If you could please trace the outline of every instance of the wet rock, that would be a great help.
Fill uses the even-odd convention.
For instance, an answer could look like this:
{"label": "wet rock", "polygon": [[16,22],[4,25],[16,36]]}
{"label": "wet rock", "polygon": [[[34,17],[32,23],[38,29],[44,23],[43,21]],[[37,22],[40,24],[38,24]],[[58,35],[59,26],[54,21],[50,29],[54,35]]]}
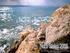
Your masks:
{"label": "wet rock", "polygon": [[6,53],[15,53],[19,45],[19,41],[14,40],[10,48]]}

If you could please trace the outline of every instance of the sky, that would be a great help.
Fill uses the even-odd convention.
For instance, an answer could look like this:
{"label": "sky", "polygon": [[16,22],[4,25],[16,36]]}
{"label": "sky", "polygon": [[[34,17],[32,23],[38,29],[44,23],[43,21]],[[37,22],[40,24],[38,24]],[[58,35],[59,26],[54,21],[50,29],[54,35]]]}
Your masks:
{"label": "sky", "polygon": [[70,0],[0,0],[0,5],[20,5],[33,6],[60,6],[65,4],[70,3]]}

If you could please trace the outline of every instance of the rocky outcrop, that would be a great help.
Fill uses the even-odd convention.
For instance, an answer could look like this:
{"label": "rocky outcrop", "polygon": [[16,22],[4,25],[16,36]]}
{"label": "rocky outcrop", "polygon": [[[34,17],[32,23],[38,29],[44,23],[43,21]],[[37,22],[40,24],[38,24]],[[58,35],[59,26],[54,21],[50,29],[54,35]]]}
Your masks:
{"label": "rocky outcrop", "polygon": [[34,31],[34,29],[30,26],[25,29],[23,30],[25,31],[20,32],[20,38],[19,42],[21,43],[30,33]]}
{"label": "rocky outcrop", "polygon": [[50,44],[63,37],[67,37],[65,36],[70,37],[69,33],[70,35],[70,5],[67,5],[58,9],[53,13],[51,17],[53,18],[49,18],[51,19],[47,22],[49,23],[41,23],[41,25],[38,29],[37,31],[36,31],[31,28],[20,33],[21,35],[20,34],[20,39],[19,43],[20,43],[16,51],[17,52],[12,52],[15,53],[40,53],[40,47],[39,46],[40,42],[44,42],[43,41],[47,43],[48,44]]}
{"label": "rocky outcrop", "polygon": [[18,41],[14,41],[14,42],[11,46],[10,51],[9,49],[8,53],[15,53],[21,43],[30,33],[34,31],[32,27],[30,26],[28,27],[27,27],[24,29],[25,30],[19,33],[20,35],[20,37]]}
{"label": "rocky outcrop", "polygon": [[59,39],[60,38],[61,38],[68,35],[70,32],[70,5],[66,5],[66,6],[60,8],[56,10],[53,14],[51,19],[50,24],[46,29],[46,43],[49,44]]}
{"label": "rocky outcrop", "polygon": [[[46,23],[42,22],[40,25],[40,26],[37,31],[33,30],[31,27],[23,32],[19,33],[21,34],[20,37],[20,41],[21,43],[18,48],[16,52],[17,53],[40,53],[39,42],[41,42],[43,40],[45,41],[45,35],[46,35],[45,31],[46,27]],[[26,37],[27,38],[24,37],[25,35]],[[24,38],[24,39],[23,40],[23,38]],[[21,42],[21,40],[22,40],[22,41]],[[42,38],[43,38],[43,39],[42,39]]]}
{"label": "rocky outcrop", "polygon": [[16,53],[39,53],[38,42],[37,37],[37,33],[38,32],[34,31],[28,35],[25,39],[26,40],[22,41],[17,50]]}

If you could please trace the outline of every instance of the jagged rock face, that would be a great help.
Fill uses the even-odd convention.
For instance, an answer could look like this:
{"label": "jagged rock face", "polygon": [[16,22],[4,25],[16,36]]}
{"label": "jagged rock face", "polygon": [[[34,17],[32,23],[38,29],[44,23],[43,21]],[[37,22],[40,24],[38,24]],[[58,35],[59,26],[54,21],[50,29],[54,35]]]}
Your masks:
{"label": "jagged rock face", "polygon": [[66,6],[60,8],[55,11],[52,16],[53,18],[51,20],[49,25],[46,29],[46,43],[49,44],[55,41],[60,38],[65,37],[63,36],[68,36],[66,35],[70,33],[70,5],[66,5]]}
{"label": "jagged rock face", "polygon": [[[20,33],[20,42],[21,42],[16,52],[17,53],[40,53],[39,42],[42,41],[38,39],[38,37],[41,38],[43,38],[42,34],[43,35],[46,28],[46,23],[41,23],[41,25],[39,29],[37,30],[39,31],[35,31],[31,28],[30,27],[28,31],[28,29]],[[23,37],[27,36],[26,37],[26,38]]]}
{"label": "jagged rock face", "polygon": [[39,41],[40,42],[46,41],[45,40],[46,32],[45,31],[46,27],[46,23],[45,22],[41,22],[40,27],[39,27],[37,32],[38,32],[37,38]]}
{"label": "jagged rock face", "polygon": [[25,41],[22,41],[17,50],[16,53],[39,53],[38,43],[37,36],[37,32],[34,31],[28,35],[24,40]]}

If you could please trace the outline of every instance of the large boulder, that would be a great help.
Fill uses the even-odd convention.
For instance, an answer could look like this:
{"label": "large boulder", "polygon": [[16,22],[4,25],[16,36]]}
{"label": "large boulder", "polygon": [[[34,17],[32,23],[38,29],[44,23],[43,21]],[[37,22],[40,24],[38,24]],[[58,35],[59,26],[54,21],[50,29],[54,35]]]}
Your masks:
{"label": "large boulder", "polygon": [[50,44],[55,41],[63,37],[66,37],[70,32],[70,5],[65,5],[67,6],[61,7],[54,12],[52,16],[51,21],[48,23],[50,23],[48,27],[46,29],[46,43],[49,44]]}

